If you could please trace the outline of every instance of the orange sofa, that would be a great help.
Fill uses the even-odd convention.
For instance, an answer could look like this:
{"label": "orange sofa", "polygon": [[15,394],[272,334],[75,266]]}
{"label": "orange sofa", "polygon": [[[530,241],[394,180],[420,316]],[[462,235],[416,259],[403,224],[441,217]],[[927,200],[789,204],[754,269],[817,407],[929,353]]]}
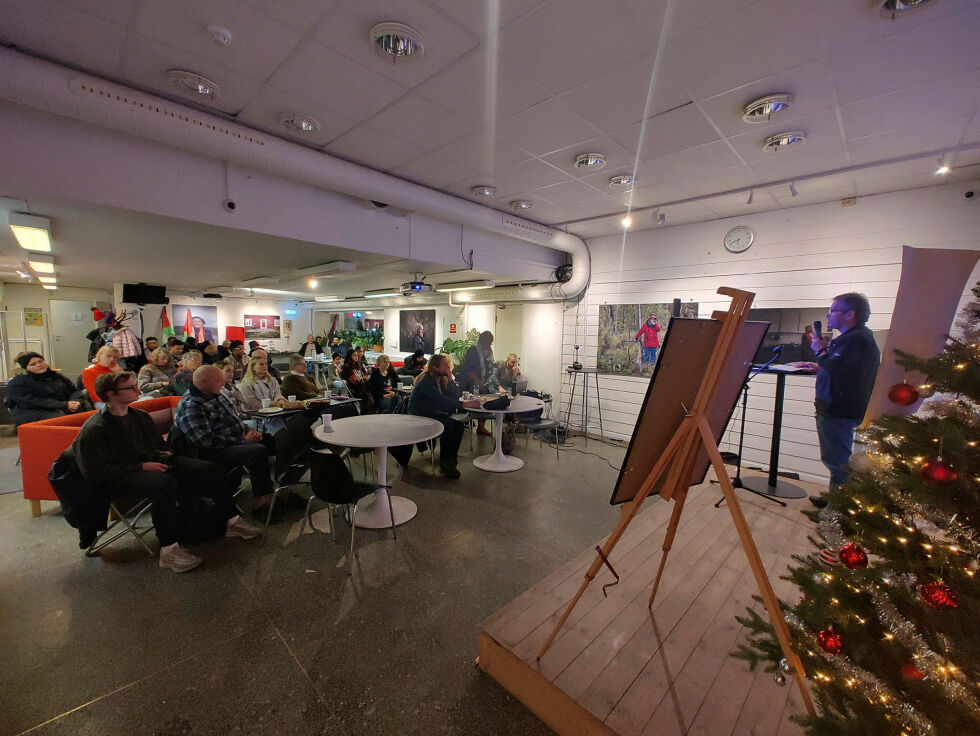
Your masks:
{"label": "orange sofa", "polygon": [[[41,516],[41,500],[59,501],[47,478],[51,466],[64,449],[71,445],[84,423],[94,412],[85,412],[21,425],[18,429],[24,497],[30,501],[32,516]],[[149,412],[161,437],[168,433],[173,423],[173,414],[181,397],[171,396],[137,401],[132,406]]]}

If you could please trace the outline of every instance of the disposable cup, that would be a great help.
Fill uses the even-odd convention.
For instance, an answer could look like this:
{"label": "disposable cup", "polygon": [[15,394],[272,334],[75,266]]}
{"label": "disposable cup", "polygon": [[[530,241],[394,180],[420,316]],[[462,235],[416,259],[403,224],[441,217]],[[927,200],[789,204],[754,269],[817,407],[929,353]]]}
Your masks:
{"label": "disposable cup", "polygon": [[261,402],[261,408],[266,409],[270,408],[271,404],[271,399],[262,399]]}
{"label": "disposable cup", "polygon": [[296,396],[294,395],[289,395],[287,398],[288,402],[292,403],[296,402]]}

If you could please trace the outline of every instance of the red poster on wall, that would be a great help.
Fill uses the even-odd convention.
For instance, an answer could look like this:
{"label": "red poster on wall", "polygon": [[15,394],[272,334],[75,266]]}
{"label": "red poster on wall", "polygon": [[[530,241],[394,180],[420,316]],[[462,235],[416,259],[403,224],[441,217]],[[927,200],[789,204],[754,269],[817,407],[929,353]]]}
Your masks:
{"label": "red poster on wall", "polygon": [[451,322],[449,331],[452,335],[456,333],[456,324]]}
{"label": "red poster on wall", "polygon": [[244,327],[227,326],[225,329],[225,338],[229,340],[239,340],[244,342],[245,338],[245,332]]}

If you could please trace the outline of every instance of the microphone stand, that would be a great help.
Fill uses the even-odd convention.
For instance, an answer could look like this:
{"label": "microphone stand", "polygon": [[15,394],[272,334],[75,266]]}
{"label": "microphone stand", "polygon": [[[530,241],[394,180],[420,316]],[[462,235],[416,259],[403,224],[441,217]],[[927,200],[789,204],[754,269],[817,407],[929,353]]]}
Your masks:
{"label": "microphone stand", "polygon": [[[751,372],[743,385],[742,398],[742,407],[736,468],[736,474],[732,481],[733,488],[745,490],[785,507],[787,504],[771,495],[748,487],[743,484],[741,478],[741,468],[747,407],[748,385],[754,377],[767,368],[778,358],[782,351],[782,346],[777,346],[771,358],[764,364]],[[715,505],[717,509],[725,500],[724,495]]]}

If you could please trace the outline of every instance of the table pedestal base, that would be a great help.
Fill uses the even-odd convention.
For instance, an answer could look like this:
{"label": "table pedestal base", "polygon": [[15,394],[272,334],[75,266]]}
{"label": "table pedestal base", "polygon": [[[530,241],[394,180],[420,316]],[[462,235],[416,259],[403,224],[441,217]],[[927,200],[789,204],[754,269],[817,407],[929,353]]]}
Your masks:
{"label": "table pedestal base", "polygon": [[743,477],[742,482],[743,486],[751,490],[761,494],[784,499],[798,499],[807,497],[808,493],[801,487],[778,478],[775,485],[769,485],[767,478],[751,478],[747,479]]}
{"label": "table pedestal base", "polygon": [[[359,503],[355,522],[358,528],[373,529],[389,529],[391,525],[391,515],[389,511],[388,496],[382,490],[375,493],[373,502],[369,496]],[[413,518],[417,513],[417,507],[414,502],[406,498],[398,496],[391,496],[391,505],[394,511],[395,526],[405,523]]]}
{"label": "table pedestal base", "polygon": [[480,469],[491,472],[512,472],[520,469],[524,466],[524,461],[517,457],[500,454],[495,454],[476,457],[473,461],[474,466]]}

